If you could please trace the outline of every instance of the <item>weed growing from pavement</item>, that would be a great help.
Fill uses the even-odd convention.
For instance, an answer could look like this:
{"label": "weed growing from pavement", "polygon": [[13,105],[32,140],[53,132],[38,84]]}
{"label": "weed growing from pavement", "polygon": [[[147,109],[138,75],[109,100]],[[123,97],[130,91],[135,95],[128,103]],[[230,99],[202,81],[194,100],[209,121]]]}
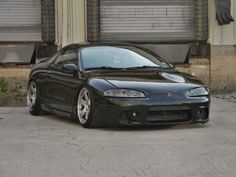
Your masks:
{"label": "weed growing from pavement", "polygon": [[0,79],[0,92],[5,93],[7,93],[7,83],[4,81],[6,80]]}

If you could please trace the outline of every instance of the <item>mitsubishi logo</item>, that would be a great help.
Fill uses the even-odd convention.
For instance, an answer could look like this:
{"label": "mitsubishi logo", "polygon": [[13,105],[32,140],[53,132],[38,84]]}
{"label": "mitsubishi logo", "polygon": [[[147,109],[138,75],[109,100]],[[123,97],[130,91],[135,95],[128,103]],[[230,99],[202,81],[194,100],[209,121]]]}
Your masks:
{"label": "mitsubishi logo", "polygon": [[168,97],[172,97],[172,93],[171,92],[167,92],[166,96]]}

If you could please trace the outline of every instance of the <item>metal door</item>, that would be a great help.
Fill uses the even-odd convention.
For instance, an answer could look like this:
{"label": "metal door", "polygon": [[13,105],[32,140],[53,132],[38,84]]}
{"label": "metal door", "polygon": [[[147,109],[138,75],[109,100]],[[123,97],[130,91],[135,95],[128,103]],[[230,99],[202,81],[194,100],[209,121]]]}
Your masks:
{"label": "metal door", "polygon": [[117,41],[148,42],[156,41],[160,42],[173,41],[191,41],[195,39],[195,0],[146,0],[148,1],[140,0],[100,0],[100,36],[101,40],[105,41],[109,41],[113,40]]}
{"label": "metal door", "polygon": [[0,42],[22,42],[41,41],[41,1],[39,0],[1,0],[0,3]]}

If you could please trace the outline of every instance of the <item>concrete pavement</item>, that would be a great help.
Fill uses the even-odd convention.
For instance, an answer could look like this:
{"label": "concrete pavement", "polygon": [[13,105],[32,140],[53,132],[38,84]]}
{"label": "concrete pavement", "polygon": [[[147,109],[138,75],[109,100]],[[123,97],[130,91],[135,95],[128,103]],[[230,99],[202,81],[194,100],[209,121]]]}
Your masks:
{"label": "concrete pavement", "polygon": [[121,128],[115,129],[111,128],[101,129],[84,129],[76,121],[57,117],[52,115],[33,117],[28,113],[26,108],[0,108],[0,177],[96,177],[135,177],[139,176],[144,177],[236,177],[236,104],[213,98],[212,100],[211,119],[209,123],[205,125],[192,125],[160,127],[144,128]]}

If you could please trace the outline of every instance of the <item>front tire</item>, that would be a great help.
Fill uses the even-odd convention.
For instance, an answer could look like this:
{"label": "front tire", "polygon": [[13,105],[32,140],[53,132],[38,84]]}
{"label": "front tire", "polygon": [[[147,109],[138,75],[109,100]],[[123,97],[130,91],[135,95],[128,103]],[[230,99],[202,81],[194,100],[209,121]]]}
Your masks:
{"label": "front tire", "polygon": [[33,80],[31,81],[30,82],[28,86],[27,95],[27,104],[29,112],[33,115],[39,115],[43,112],[41,108],[39,95],[39,91],[37,86],[35,82]]}
{"label": "front tire", "polygon": [[79,93],[77,103],[77,117],[81,125],[86,128],[93,127],[95,127],[94,123],[95,121],[93,117],[94,105],[94,101],[93,94],[90,88],[86,87],[83,87]]}

